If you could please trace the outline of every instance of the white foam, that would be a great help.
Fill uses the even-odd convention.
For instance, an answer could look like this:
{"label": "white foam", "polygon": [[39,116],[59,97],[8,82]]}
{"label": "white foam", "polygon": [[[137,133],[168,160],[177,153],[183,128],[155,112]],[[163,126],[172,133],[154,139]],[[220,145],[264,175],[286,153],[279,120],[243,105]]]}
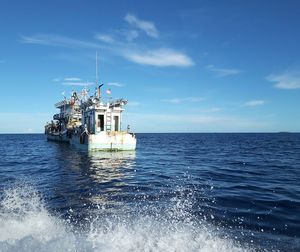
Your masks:
{"label": "white foam", "polygon": [[131,224],[126,223],[114,225],[107,233],[103,227],[90,232],[87,240],[91,242],[92,246],[95,251],[244,251],[243,249],[235,245],[229,240],[221,239],[211,233],[205,228],[194,228],[190,226],[182,225],[168,226],[164,221],[158,222],[157,220],[140,218],[137,221]]}
{"label": "white foam", "polygon": [[[36,191],[31,187],[26,186],[24,187],[16,187],[5,191],[4,196],[1,202],[0,215],[0,251],[246,251],[229,239],[223,239],[205,224],[199,225],[195,225],[189,222],[181,222],[176,220],[170,221],[169,215],[166,219],[162,216],[152,217],[140,215],[123,218],[119,215],[112,217],[101,217],[101,210],[98,214],[93,212],[94,217],[88,230],[75,231],[68,222],[50,214],[44,206],[41,199]],[[171,211],[173,215],[177,211]]]}

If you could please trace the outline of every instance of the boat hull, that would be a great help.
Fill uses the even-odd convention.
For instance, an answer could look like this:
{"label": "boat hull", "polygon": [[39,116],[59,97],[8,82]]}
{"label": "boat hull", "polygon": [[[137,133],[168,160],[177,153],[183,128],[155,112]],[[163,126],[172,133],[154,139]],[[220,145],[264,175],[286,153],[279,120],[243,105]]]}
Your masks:
{"label": "boat hull", "polygon": [[88,134],[80,135],[75,135],[71,138],[70,143],[81,149],[84,149],[90,151],[128,151],[136,149],[136,139],[134,135],[126,132],[100,132],[102,133],[86,135]]}
{"label": "boat hull", "polygon": [[49,133],[45,134],[47,135],[47,140],[50,141],[63,142],[68,143],[70,142],[70,138],[68,137],[66,133]]}

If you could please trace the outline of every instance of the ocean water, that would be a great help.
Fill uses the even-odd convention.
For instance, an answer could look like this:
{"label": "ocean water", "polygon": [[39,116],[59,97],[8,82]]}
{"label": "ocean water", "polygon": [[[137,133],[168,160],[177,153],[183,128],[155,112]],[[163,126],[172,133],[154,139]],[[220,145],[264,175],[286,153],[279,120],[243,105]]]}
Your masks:
{"label": "ocean water", "polygon": [[77,150],[66,144],[47,142],[43,134],[24,135],[0,135],[0,251],[300,251],[300,134],[277,134],[137,134],[138,141],[137,150],[133,152],[111,152],[87,153]]}

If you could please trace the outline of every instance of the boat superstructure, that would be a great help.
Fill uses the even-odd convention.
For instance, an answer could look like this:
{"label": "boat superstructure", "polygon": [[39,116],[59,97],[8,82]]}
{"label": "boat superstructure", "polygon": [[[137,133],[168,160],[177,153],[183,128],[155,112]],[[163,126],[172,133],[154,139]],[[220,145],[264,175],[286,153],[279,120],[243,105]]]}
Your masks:
{"label": "boat superstructure", "polygon": [[110,98],[106,101],[102,100],[100,94],[100,89],[102,85],[100,85],[93,96],[89,96],[86,88],[82,90],[81,95],[78,96],[76,92],[72,92],[71,99],[65,99],[55,104],[56,108],[60,109],[59,113],[54,115],[51,123],[46,124],[45,131],[48,140],[63,142],[67,142],[78,147],[91,151],[108,151],[131,150],[135,150],[136,146],[136,138],[134,134],[129,132],[129,127],[127,127],[126,131],[122,131],[122,112],[125,111],[123,107],[127,104],[127,100],[123,99],[118,99],[114,100]]}
{"label": "boat superstructure", "polygon": [[89,151],[106,150],[135,150],[136,146],[136,138],[134,134],[129,132],[129,127],[126,131],[122,131],[122,113],[125,109],[123,107],[127,104],[127,100],[121,99],[115,99],[117,100],[110,99],[106,102],[101,100],[100,93],[101,84],[98,88],[97,95],[95,95],[86,99],[82,99],[80,107],[82,113],[81,118],[81,125],[75,128],[70,139],[70,143],[89,150]]}
{"label": "boat superstructure", "polygon": [[45,127],[45,134],[47,134],[47,139],[50,140],[64,142],[69,142],[73,132],[75,128],[80,127],[81,123],[82,114],[80,106],[81,104],[76,92],[72,92],[70,99],[65,99],[55,104],[55,107],[61,111],[55,115],[54,113],[53,119],[51,123],[47,123]]}

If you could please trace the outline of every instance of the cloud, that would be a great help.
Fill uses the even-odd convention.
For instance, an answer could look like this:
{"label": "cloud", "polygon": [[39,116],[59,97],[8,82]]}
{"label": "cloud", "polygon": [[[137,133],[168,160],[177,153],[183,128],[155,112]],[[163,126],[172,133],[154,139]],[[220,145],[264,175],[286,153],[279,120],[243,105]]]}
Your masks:
{"label": "cloud", "polygon": [[184,54],[171,49],[167,49],[165,48],[163,49],[159,49],[146,51],[145,53],[132,52],[126,52],[124,53],[124,57],[131,61],[139,64],[156,66],[159,67],[164,67],[173,66],[182,67],[186,67],[194,65],[194,63],[191,58]]}
{"label": "cloud", "polygon": [[206,68],[211,71],[216,73],[218,77],[223,77],[231,75],[236,75],[242,72],[240,71],[242,70],[234,69],[220,68],[216,67],[213,65],[208,65]]}
{"label": "cloud", "polygon": [[199,102],[204,100],[204,98],[198,97],[187,97],[185,98],[178,98],[166,99],[162,100],[165,102],[177,104],[187,102]]}
{"label": "cloud", "polygon": [[138,19],[135,15],[129,14],[128,13],[125,17],[125,21],[126,21],[131,25],[143,31],[149,36],[154,38],[158,38],[159,36],[159,34],[154,24],[154,23],[151,22]]}
{"label": "cloud", "polygon": [[128,60],[139,64],[156,66],[161,67],[172,66],[181,67],[185,67],[194,65],[193,60],[183,53],[177,51],[169,48],[163,48],[159,49],[149,50],[144,53],[134,50],[129,49],[129,44],[120,43],[116,45],[103,45],[91,42],[79,40],[63,36],[44,34],[45,35],[22,36],[22,42],[25,43],[53,46],[56,46],[72,48],[81,47],[90,48],[94,49],[99,48],[109,50],[118,55],[123,57]]}
{"label": "cloud", "polygon": [[281,74],[273,74],[266,77],[266,81],[267,80],[271,82],[275,82],[274,87],[280,89],[300,89],[300,71],[287,71]]}
{"label": "cloud", "polygon": [[63,79],[65,80],[63,81],[81,81],[81,79],[76,77],[68,77]]}
{"label": "cloud", "polygon": [[64,78],[55,78],[51,81],[58,82],[64,81],[60,84],[67,86],[90,86],[94,84],[93,82],[84,82],[80,79],[82,78],[74,77],[66,77]]}
{"label": "cloud", "polygon": [[96,84],[93,82],[63,82],[62,85],[69,86],[90,86]]}
{"label": "cloud", "polygon": [[261,106],[265,104],[265,101],[263,100],[252,100],[247,102],[243,105],[245,106],[252,107]]}
{"label": "cloud", "polygon": [[131,41],[137,38],[139,35],[138,31],[134,30],[130,30],[126,32],[125,35],[127,40],[130,41]]}
{"label": "cloud", "polygon": [[106,84],[109,86],[122,87],[125,85],[117,82],[110,82]]}
{"label": "cloud", "polygon": [[58,46],[71,48],[72,47],[78,47],[93,48],[97,48],[104,47],[100,45],[100,44],[72,38],[64,36],[59,35],[47,34],[42,34],[38,35],[26,36],[21,36],[21,41],[24,43],[31,44],[35,44],[53,46]]}
{"label": "cloud", "polygon": [[95,37],[96,39],[106,43],[115,43],[115,39],[111,36],[106,34],[99,34],[99,33],[95,35]]}
{"label": "cloud", "polygon": [[123,32],[122,36],[123,40],[114,38],[114,37],[108,34],[96,33],[94,39],[97,40],[92,41],[77,39],[65,36],[53,34],[37,34],[29,36],[21,36],[21,42],[28,44],[74,48],[103,49],[128,60],[138,64],[149,65],[161,67],[172,66],[181,67],[185,67],[194,65],[193,60],[185,54],[174,49],[170,48],[164,48],[148,49],[147,46],[142,47],[136,44],[130,43],[133,40],[138,37],[141,32],[145,32],[150,37],[158,38],[159,34],[155,26],[152,22],[142,20],[131,14],[127,14],[124,18],[133,28]]}

